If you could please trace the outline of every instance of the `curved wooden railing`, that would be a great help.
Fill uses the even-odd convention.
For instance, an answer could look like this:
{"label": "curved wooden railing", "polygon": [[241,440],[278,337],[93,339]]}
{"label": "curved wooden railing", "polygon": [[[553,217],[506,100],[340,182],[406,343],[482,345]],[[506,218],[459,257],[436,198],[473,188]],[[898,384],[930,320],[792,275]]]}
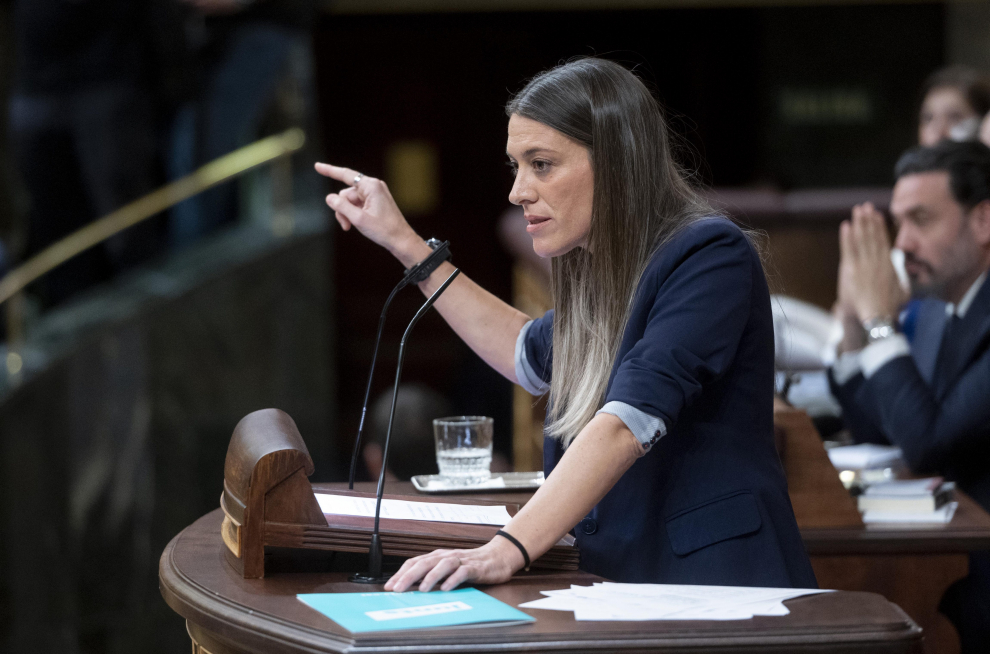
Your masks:
{"label": "curved wooden railing", "polygon": [[[16,342],[22,338],[21,313],[18,300],[26,286],[75,256],[99,244],[126,229],[152,217],[180,202],[212,187],[240,176],[252,169],[271,162],[288,161],[287,157],[304,146],[305,136],[300,128],[292,128],[280,134],[259,140],[206,164],[192,173],[152,192],[87,225],[47,247],[4,276],[0,281],[0,305],[7,302],[8,342]],[[276,203],[290,203],[291,169],[286,168],[272,176]]]}

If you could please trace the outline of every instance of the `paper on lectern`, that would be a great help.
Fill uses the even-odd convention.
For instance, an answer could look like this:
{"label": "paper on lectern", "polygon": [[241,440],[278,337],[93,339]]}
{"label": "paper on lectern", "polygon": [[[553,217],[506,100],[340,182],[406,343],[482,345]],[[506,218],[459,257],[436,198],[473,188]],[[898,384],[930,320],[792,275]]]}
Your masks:
{"label": "paper on lectern", "polygon": [[[505,506],[497,505],[472,505],[383,499],[379,517],[386,519],[394,519],[492,525],[504,526],[511,518]],[[376,498],[314,493],[323,513],[328,514],[364,517],[375,517]]]}
{"label": "paper on lectern", "polygon": [[544,598],[520,605],[520,608],[573,611],[576,620],[583,621],[715,620],[732,620],[749,619],[757,615],[768,616],[788,615],[789,611],[781,602],[801,596],[831,591],[809,589],[764,588],[690,585],[642,584],[629,584],[605,582],[589,586],[573,586],[569,589],[543,591]]}

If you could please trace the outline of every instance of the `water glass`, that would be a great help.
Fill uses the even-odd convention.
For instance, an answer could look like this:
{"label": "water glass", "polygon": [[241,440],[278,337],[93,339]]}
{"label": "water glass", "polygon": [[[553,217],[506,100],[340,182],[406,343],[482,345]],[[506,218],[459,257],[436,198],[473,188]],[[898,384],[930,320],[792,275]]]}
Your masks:
{"label": "water glass", "polygon": [[490,479],[493,436],[493,419],[489,417],[475,416],[456,416],[437,419],[433,420],[435,437],[437,461],[441,479],[452,485],[465,486],[480,484]]}

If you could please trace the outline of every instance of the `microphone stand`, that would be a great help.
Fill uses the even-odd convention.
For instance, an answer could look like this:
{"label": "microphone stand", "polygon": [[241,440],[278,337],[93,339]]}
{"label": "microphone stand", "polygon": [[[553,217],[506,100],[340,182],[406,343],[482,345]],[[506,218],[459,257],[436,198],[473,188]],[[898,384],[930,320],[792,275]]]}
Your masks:
{"label": "microphone stand", "polygon": [[350,464],[349,481],[348,489],[353,490],[357,465],[370,395],[378,352],[388,309],[397,293],[411,283],[424,281],[442,262],[450,257],[449,241],[444,241],[423,261],[407,270],[401,281],[396,285],[388,297],[380,316],[370,369],[356,438]]}
{"label": "microphone stand", "polygon": [[392,575],[383,575],[382,570],[383,551],[380,536],[380,512],[383,495],[384,482],[388,459],[390,438],[395,414],[396,403],[407,339],[416,324],[460,273],[460,269],[455,269],[451,274],[420,308],[409,323],[401,339],[390,413],[377,489],[376,504],[374,527],[369,550],[369,567],[367,573],[355,573],[348,579],[352,582],[371,584],[377,584],[384,583]]}

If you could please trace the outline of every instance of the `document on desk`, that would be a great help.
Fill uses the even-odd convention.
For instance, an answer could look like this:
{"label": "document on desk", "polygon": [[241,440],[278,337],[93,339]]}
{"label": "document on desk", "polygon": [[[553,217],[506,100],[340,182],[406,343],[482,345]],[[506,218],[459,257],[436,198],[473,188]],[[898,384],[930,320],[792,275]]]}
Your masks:
{"label": "document on desk", "polygon": [[788,615],[789,611],[781,602],[801,596],[832,591],[813,589],[765,588],[692,585],[632,584],[605,582],[586,587],[573,585],[568,589],[543,591],[544,598],[521,604],[520,608],[573,611],[575,619],[581,621],[717,620],[736,620],[749,619],[757,615],[766,616]]}
{"label": "document on desk", "polygon": [[899,447],[879,445],[868,443],[854,445],[834,447],[827,450],[829,458],[834,467],[841,470],[850,469],[854,470],[880,468],[893,465],[902,460],[902,452]]}
{"label": "document on desk", "polygon": [[466,588],[452,591],[417,592],[325,593],[296,595],[299,600],[333,620],[352,633],[421,628],[439,628],[459,626],[505,626],[535,622],[534,618],[474,588]]}
{"label": "document on desk", "polygon": [[886,523],[915,524],[946,524],[950,523],[958,507],[958,502],[950,502],[935,511],[911,512],[878,511],[868,510],[863,513],[863,523],[868,524]]}
{"label": "document on desk", "polygon": [[[503,526],[507,524],[511,517],[504,505],[476,505],[424,502],[384,499],[381,506],[380,518],[394,519],[492,525]],[[366,517],[375,517],[376,498],[359,497],[319,493],[314,494],[324,514]]]}

